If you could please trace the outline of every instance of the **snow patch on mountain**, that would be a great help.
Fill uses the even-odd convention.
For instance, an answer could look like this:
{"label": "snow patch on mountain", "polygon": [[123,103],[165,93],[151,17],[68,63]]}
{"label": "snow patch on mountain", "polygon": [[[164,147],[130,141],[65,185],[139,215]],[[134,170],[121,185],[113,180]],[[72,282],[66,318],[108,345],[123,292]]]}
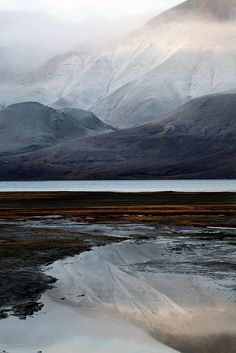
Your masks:
{"label": "snow patch on mountain", "polygon": [[150,122],[164,115],[190,99],[204,95],[228,91],[235,89],[236,66],[236,48],[232,45],[236,40],[236,24],[233,20],[235,13],[235,5],[233,1],[216,2],[213,7],[212,2],[200,0],[188,0],[182,4],[156,17],[140,30],[125,38],[116,45],[104,47],[85,47],[53,58],[46,64],[32,73],[18,78],[16,82],[0,83],[0,103],[12,103],[31,100],[58,107],[62,105],[92,111],[100,118],[112,125],[123,128]]}

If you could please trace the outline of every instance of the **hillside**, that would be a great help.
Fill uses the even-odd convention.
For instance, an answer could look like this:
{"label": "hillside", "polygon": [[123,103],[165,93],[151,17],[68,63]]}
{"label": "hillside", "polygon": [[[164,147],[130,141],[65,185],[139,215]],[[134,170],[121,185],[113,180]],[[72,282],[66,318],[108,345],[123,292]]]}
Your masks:
{"label": "hillside", "polygon": [[13,105],[0,110],[0,155],[6,155],[32,151],[74,139],[98,134],[113,131],[111,128],[104,124],[92,113],[78,110],[63,112],[59,111],[35,102],[28,102]]}
{"label": "hillside", "polygon": [[109,124],[119,128],[131,127],[151,122],[175,109],[180,105],[196,97],[230,91],[235,89],[236,66],[236,47],[231,44],[236,42],[235,0],[222,1],[202,0],[189,0],[155,17],[139,30],[125,38],[113,46],[84,46],[75,51],[64,53],[51,59],[44,65],[30,74],[17,78],[17,82],[0,83],[0,102],[9,104],[31,100],[55,107],[60,107],[64,104],[68,107],[89,110]]}
{"label": "hillside", "polygon": [[236,145],[235,141],[236,129],[236,94],[226,94],[203,97],[188,102],[159,121],[138,127],[88,138],[73,140],[73,143],[68,143],[36,152],[10,158],[0,158],[0,179],[123,179],[208,178],[236,178]]}

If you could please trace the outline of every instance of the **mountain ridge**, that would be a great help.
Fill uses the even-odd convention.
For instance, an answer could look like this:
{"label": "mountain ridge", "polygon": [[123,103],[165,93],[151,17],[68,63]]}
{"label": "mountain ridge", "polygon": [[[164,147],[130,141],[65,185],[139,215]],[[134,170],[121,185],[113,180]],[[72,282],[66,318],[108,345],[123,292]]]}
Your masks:
{"label": "mountain ridge", "polygon": [[[10,104],[18,101],[33,100],[53,107],[60,108],[61,102],[68,107],[92,111],[95,115],[106,123],[117,128],[126,128],[154,121],[186,102],[196,97],[235,90],[236,63],[236,48],[232,45],[236,40],[236,21],[221,20],[221,22],[213,21],[209,13],[230,13],[231,17],[235,12],[235,0],[219,1],[189,0],[153,18],[156,26],[147,25],[121,41],[113,47],[98,48],[84,47],[72,52],[65,53],[49,60],[47,64],[13,84],[0,83],[0,103]],[[179,15],[183,8],[185,12],[184,18]]]}
{"label": "mountain ridge", "polygon": [[207,178],[206,179],[236,178],[236,147],[235,143],[236,127],[236,94],[225,94],[197,98],[183,105],[161,120],[154,123],[101,135],[74,140],[73,143],[67,143],[31,153],[10,157],[0,158],[0,179],[5,180],[17,179],[22,180],[89,179],[189,179]]}
{"label": "mountain ridge", "polygon": [[60,111],[36,102],[25,102],[11,105],[12,106],[4,107],[0,110],[0,155],[9,154],[18,154],[24,152],[36,150],[54,145],[58,143],[64,142],[81,137],[95,135],[95,134],[113,131],[108,125],[103,124],[93,113],[75,110],[73,113]]}
{"label": "mountain ridge", "polygon": [[159,20],[163,20],[168,18],[168,21],[175,20],[176,12],[181,18],[181,20],[185,20],[187,16],[191,16],[193,19],[198,20],[203,18],[206,19],[220,21],[228,21],[232,20],[236,18],[236,4],[234,0],[224,0],[226,1],[218,0],[187,0],[179,4],[157,16],[150,20],[148,23],[149,26],[152,26],[159,22]]}

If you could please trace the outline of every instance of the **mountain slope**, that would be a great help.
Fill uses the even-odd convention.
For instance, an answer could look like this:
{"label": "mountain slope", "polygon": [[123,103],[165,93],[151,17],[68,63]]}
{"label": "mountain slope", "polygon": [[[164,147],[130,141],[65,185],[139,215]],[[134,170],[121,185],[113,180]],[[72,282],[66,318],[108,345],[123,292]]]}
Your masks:
{"label": "mountain slope", "polygon": [[193,98],[205,95],[229,91],[235,88],[236,66],[236,48],[233,44],[236,40],[236,17],[235,0],[188,0],[154,18],[145,26],[138,31],[129,36],[113,47],[92,48],[84,48],[55,57],[37,71],[18,80],[18,84],[0,84],[0,103],[11,103],[28,100],[38,101],[48,105],[59,107],[63,104],[67,106],[91,111],[108,123],[121,128],[134,126],[153,121]]}
{"label": "mountain slope", "polygon": [[181,22],[182,20],[187,21],[189,16],[196,19],[201,19],[205,18],[207,20],[228,21],[235,20],[236,16],[236,5],[235,0],[189,0],[183,2],[171,9],[158,16],[150,21],[150,25],[155,25],[161,20],[165,20],[168,18],[169,21],[173,20],[174,22],[176,19],[176,14],[178,14],[178,17],[181,17]]}
{"label": "mountain slope", "polygon": [[91,111],[106,122],[117,127],[124,128],[139,125],[153,121],[193,98],[205,95],[230,91],[235,88],[236,66],[236,7],[235,0],[188,0],[152,19],[147,25],[123,40],[117,45],[99,48],[87,47],[52,58],[48,63],[29,75],[19,78],[16,72],[17,82],[0,82],[0,103],[12,103],[31,100],[55,107],[67,106]]}
{"label": "mountain slope", "polygon": [[[113,81],[109,93],[98,102],[92,109],[99,116],[103,114],[107,121],[115,125],[128,127],[152,121],[194,97],[227,91],[235,87],[234,78],[236,74],[236,48],[233,44],[236,40],[235,2],[230,0],[218,2],[198,0],[190,0],[158,16],[151,21],[139,32],[127,41],[127,46],[129,50],[128,60]],[[120,45],[115,51],[119,53],[127,51],[125,46]],[[220,16],[224,13],[231,14],[233,21],[230,16]]]}
{"label": "mountain slope", "polygon": [[161,120],[154,123],[112,133],[73,141],[73,142],[16,157],[0,159],[0,179],[117,179],[194,178],[236,178],[236,94],[226,94],[209,96],[195,99],[182,106]]}
{"label": "mountain slope", "polygon": [[86,132],[87,136],[90,136],[114,131],[115,129],[109,125],[104,123],[99,119],[92,113],[84,110],[79,109],[67,108],[63,108],[62,111],[67,115],[73,118],[74,119],[85,128],[86,128]]}
{"label": "mountain slope", "polygon": [[38,103],[32,102],[26,102],[13,105],[0,110],[0,155],[12,153],[21,153],[25,151],[35,150],[80,137],[89,136],[112,131],[113,130],[104,124],[93,114],[89,112],[75,110],[72,112],[69,110],[65,112],[58,111]]}

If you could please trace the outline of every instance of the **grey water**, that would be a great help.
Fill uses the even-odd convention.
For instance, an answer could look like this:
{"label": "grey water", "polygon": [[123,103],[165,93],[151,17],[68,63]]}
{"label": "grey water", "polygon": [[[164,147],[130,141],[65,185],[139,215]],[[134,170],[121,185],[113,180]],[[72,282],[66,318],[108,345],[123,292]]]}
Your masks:
{"label": "grey water", "polygon": [[[95,247],[87,252],[58,261],[43,270],[57,278],[56,287],[45,293],[41,299],[44,305],[43,310],[33,317],[21,320],[13,316],[5,320],[0,320],[0,353],[35,353],[41,351],[45,353],[77,353],[79,346],[81,352],[98,353],[122,352],[127,353],[175,353],[184,352],[233,353],[235,345],[235,304],[236,300],[235,275],[235,230],[229,229],[187,228],[152,224],[120,224],[116,223],[102,224],[79,222],[58,216],[54,217],[36,217],[11,221],[2,220],[2,224],[20,226],[24,233],[24,228],[60,229],[85,234],[99,234],[131,238],[123,242],[119,242],[101,247]],[[179,330],[175,337],[175,342],[159,338],[159,315],[162,315],[160,320],[166,333],[173,327]],[[175,304],[176,311],[169,316],[161,310],[163,303],[170,302]],[[139,325],[134,325],[137,313],[141,318]],[[126,311],[131,312],[133,320],[127,320]],[[198,314],[189,321],[189,315],[194,311]],[[112,313],[105,310],[107,302],[112,309]],[[100,301],[90,301],[90,293]],[[77,294],[86,288],[85,293],[82,297]],[[152,331],[148,331],[150,321],[152,325]],[[89,307],[85,305],[88,297]],[[122,307],[128,308],[122,313]],[[157,300],[164,297],[164,301]],[[179,349],[181,345],[185,350]]]}
{"label": "grey water", "polygon": [[32,192],[36,191],[48,192],[65,191],[104,192],[165,192],[169,191],[178,192],[236,192],[236,180],[131,180],[127,181],[123,180],[95,180],[93,181],[18,181],[0,182],[0,192]]}

